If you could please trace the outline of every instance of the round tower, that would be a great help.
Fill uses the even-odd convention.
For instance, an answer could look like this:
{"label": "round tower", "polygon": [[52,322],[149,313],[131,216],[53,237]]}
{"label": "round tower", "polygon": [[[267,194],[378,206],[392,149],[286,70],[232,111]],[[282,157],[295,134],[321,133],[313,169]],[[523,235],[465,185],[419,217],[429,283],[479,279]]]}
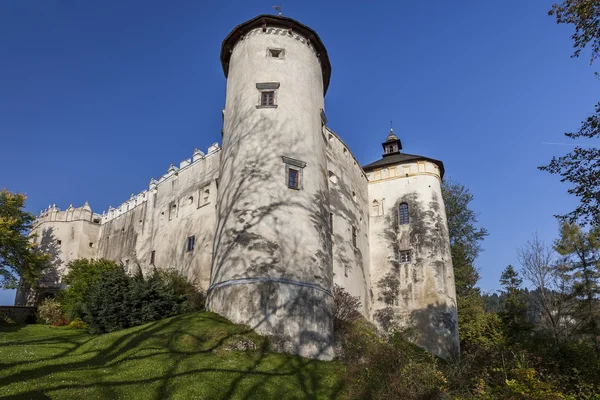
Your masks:
{"label": "round tower", "polygon": [[292,19],[279,16],[261,15],[238,26],[226,37],[222,45],[221,60],[227,81],[226,102],[224,111],[223,148],[218,185],[217,224],[214,242],[208,308],[235,322],[246,324],[261,333],[275,337],[282,350],[308,357],[327,359],[332,357],[332,270],[326,148],[321,119],[331,68],[325,47],[314,31]]}
{"label": "round tower", "polygon": [[456,296],[447,220],[441,186],[444,170],[443,162],[431,158],[402,152],[402,143],[391,130],[383,144],[384,152],[382,159],[363,167],[369,179],[369,199],[372,208],[370,221],[371,279],[373,286],[373,314],[375,322],[383,329],[399,326],[414,328],[417,344],[443,358],[452,358],[458,354],[459,346]]}

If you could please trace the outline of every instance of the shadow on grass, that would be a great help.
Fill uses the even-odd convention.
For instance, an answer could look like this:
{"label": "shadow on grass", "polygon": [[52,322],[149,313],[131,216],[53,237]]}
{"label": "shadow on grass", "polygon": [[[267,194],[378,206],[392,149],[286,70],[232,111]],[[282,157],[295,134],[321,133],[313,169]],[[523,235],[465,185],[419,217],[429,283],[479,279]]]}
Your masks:
{"label": "shadow on grass", "polygon": [[[14,399],[36,399],[72,397],[92,395],[102,398],[146,398],[163,399],[172,397],[221,399],[284,398],[298,398],[309,399],[342,397],[344,387],[338,364],[305,359],[291,355],[270,353],[266,340],[245,327],[233,325],[223,318],[211,313],[193,313],[155,322],[139,327],[94,337],[60,329],[48,329],[44,337],[28,337],[24,335],[0,344],[10,346],[20,346],[18,354],[35,354],[36,349],[49,350],[48,345],[62,345],[54,355],[32,359],[30,355],[10,362],[0,362],[0,397]],[[251,343],[250,350],[238,351],[240,344]]]}

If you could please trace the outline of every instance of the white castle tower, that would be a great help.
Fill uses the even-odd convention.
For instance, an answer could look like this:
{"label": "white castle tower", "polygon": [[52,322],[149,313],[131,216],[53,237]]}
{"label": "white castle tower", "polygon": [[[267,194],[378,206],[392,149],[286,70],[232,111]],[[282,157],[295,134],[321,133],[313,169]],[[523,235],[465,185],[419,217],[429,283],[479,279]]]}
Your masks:
{"label": "white castle tower", "polygon": [[327,359],[332,356],[332,261],[326,144],[322,124],[324,97],[329,81],[331,68],[325,47],[314,31],[294,20],[279,16],[261,15],[238,26],[227,36],[222,45],[221,60],[227,81],[226,104],[224,112],[223,151],[218,185],[217,220],[208,301],[208,308],[236,322],[246,324],[262,333],[279,337],[285,350],[300,355]]}
{"label": "white castle tower", "polygon": [[373,320],[383,327],[391,323],[413,328],[417,336],[416,343],[441,357],[450,358],[458,354],[459,348],[457,310],[454,278],[447,221],[441,187],[444,169],[441,161],[418,155],[403,153],[401,142],[392,130],[383,144],[384,154],[382,159],[363,167],[369,178],[369,201],[371,206],[370,225],[370,265],[373,296]]}

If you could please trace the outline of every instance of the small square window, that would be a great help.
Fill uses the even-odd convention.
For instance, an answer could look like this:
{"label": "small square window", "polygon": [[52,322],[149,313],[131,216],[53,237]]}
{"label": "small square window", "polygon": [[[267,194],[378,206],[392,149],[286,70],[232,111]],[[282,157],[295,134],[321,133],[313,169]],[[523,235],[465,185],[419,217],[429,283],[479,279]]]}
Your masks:
{"label": "small square window", "polygon": [[194,235],[187,237],[187,252],[190,252],[194,250],[195,242],[195,235]]}
{"label": "small square window", "polygon": [[273,91],[264,91],[262,92],[261,93],[261,106],[274,106],[274,98],[275,92]]}
{"label": "small square window", "polygon": [[405,251],[400,251],[400,255],[399,253],[400,259],[400,263],[409,263],[411,260],[411,254],[410,250],[403,250]]}
{"label": "small square window", "polygon": [[269,48],[268,51],[269,56],[275,58],[283,58],[284,52],[284,50],[282,49]]}
{"label": "small square window", "polygon": [[57,245],[61,245],[62,243],[62,241],[61,240],[57,240]]}

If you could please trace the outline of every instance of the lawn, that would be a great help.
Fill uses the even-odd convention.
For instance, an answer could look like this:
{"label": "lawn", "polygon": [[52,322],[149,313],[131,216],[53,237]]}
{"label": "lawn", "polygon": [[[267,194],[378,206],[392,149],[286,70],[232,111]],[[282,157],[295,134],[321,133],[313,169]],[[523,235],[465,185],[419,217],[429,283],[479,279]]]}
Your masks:
{"label": "lawn", "polygon": [[[0,398],[21,399],[201,399],[319,399],[343,398],[343,365],[336,362],[322,362],[267,351],[264,339],[246,328],[236,325],[213,313],[202,312],[183,315],[104,335],[90,335],[84,331],[43,325],[30,325],[0,329]],[[254,350],[239,350],[256,346]]]}

